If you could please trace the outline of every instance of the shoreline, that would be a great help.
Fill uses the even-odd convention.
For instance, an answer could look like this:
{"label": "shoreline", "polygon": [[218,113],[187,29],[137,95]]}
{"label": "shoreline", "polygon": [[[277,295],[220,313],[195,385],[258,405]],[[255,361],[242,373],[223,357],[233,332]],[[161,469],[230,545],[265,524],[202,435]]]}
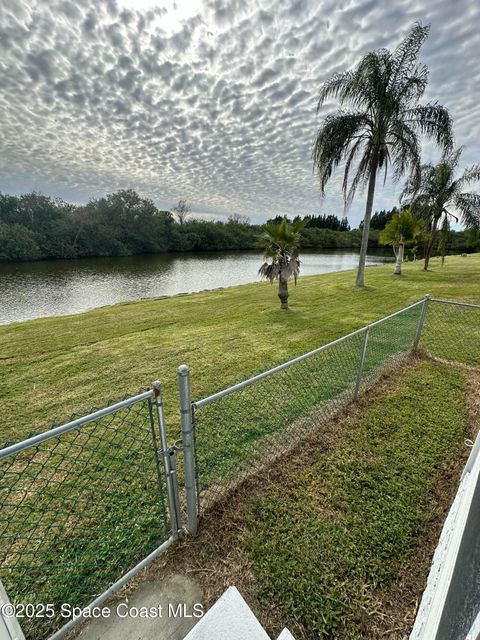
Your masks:
{"label": "shoreline", "polygon": [[[274,287],[275,285],[263,280],[257,280],[249,282],[210,288],[200,289],[196,291],[175,293],[149,297],[144,297],[133,299],[122,300],[69,313],[47,315],[43,315],[28,319],[8,321],[4,322],[0,321],[0,333],[3,329],[10,328],[14,328],[44,321],[63,320],[74,318],[76,319],[83,315],[87,315],[101,311],[112,310],[114,307],[119,308],[141,303],[146,304],[153,302],[164,300],[173,300],[185,297],[194,297],[204,294],[231,290],[256,285],[267,284]],[[354,268],[329,271],[317,274],[299,275],[298,282],[316,278],[332,276],[342,274],[353,274],[357,271],[355,266]],[[378,264],[368,265],[365,269],[370,270],[374,268],[384,268],[395,263],[393,258]],[[423,261],[419,259],[416,261],[409,261],[404,263],[404,267],[408,267],[419,264]],[[436,265],[440,259],[440,256],[433,256],[431,260],[432,265]],[[462,258],[464,254],[452,254],[446,258]],[[480,255],[480,253],[466,254],[470,256]],[[295,291],[294,285],[289,292]],[[366,287],[368,289],[368,280]]]}
{"label": "shoreline", "polygon": [[[53,318],[65,318],[88,313],[102,309],[129,304],[188,296],[192,296],[204,293],[218,291],[262,283],[270,284],[264,280],[254,280],[248,282],[223,286],[201,289],[194,291],[181,292],[156,296],[152,296],[121,300],[107,304],[92,307],[69,313],[54,314],[48,315],[41,315],[31,318],[21,320],[3,321],[0,320],[0,327],[20,324]],[[357,269],[355,267],[347,269],[341,269],[315,274],[300,275],[298,280],[331,274],[353,272]],[[385,255],[386,260],[379,264],[367,265],[367,269],[374,267],[383,267],[394,262],[394,258],[389,258]]]}

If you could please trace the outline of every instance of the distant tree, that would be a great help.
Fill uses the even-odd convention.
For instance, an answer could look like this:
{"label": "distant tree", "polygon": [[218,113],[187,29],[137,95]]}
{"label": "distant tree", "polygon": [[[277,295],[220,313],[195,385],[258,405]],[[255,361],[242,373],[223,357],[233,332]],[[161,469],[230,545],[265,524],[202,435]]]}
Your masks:
{"label": "distant tree", "polygon": [[32,260],[41,257],[41,252],[36,241],[36,234],[26,227],[19,224],[4,224],[0,222],[0,262]]}
{"label": "distant tree", "polygon": [[[328,215],[324,214],[322,215],[306,215],[303,219],[307,228],[313,228],[330,229],[336,231],[346,231],[350,229],[346,216],[341,219],[334,215],[330,214]],[[295,222],[298,219],[294,219]]]}
{"label": "distant tree", "polygon": [[0,193],[0,222],[13,224],[18,223],[17,209],[18,205],[18,197]]}
{"label": "distant tree", "polygon": [[74,209],[71,214],[71,219],[74,226],[73,249],[76,252],[79,239],[81,234],[84,230],[86,226],[91,225],[93,221],[92,210],[87,207],[83,207],[79,206]]}
{"label": "distant tree", "polygon": [[299,251],[301,232],[304,225],[303,221],[292,224],[283,219],[277,224],[267,224],[263,227],[264,233],[264,255],[265,261],[259,269],[259,275],[272,283],[278,279],[279,284],[278,295],[280,301],[280,308],[288,311],[288,279],[294,278],[295,285],[300,269]]}
{"label": "distant tree", "polygon": [[[341,106],[349,106],[351,110],[342,109],[326,117],[316,136],[312,154],[314,167],[318,173],[322,196],[334,169],[345,161],[343,190],[346,207],[352,202],[358,187],[368,185],[367,196],[356,286],[364,286],[364,272],[377,174],[382,168],[387,176],[389,165],[393,167],[393,178],[398,179],[406,173],[410,174],[412,183],[418,187],[420,183],[420,147],[419,134],[424,134],[433,139],[445,149],[450,149],[452,145],[451,120],[447,109],[435,103],[418,104],[427,86],[428,68],[417,64],[418,52],[428,35],[429,28],[416,23],[401,44],[392,52],[384,49],[366,54],[354,70],[335,75],[321,87],[317,111],[331,98],[338,98]],[[350,170],[356,162],[355,176],[348,189]]]}
{"label": "distant tree", "polygon": [[272,218],[268,219],[266,224],[269,225],[279,225],[284,219],[290,225],[292,221],[286,215],[280,216],[282,215],[277,215]]}
{"label": "distant tree", "polygon": [[423,229],[423,225],[412,213],[409,209],[403,209],[400,213],[396,213],[380,233],[380,243],[385,244],[392,245],[396,259],[394,275],[401,275],[401,269],[404,257],[405,246],[415,242],[422,233]]}
{"label": "distant tree", "polygon": [[142,197],[132,189],[116,191],[98,200],[92,200],[86,205],[84,213],[83,230],[78,238],[79,250],[86,255],[124,255],[159,252],[168,250],[168,228],[171,221],[171,213],[163,213],[158,210],[152,200]]}
{"label": "distant tree", "polygon": [[228,222],[233,224],[237,224],[246,225],[250,224],[250,219],[248,216],[239,214],[240,213],[233,213],[228,216]]}
{"label": "distant tree", "polygon": [[454,178],[463,149],[459,148],[453,152],[445,154],[437,165],[427,164],[423,165],[420,183],[419,187],[410,180],[406,185],[401,199],[408,203],[413,212],[427,221],[429,236],[425,244],[424,255],[424,270],[428,269],[429,262],[437,237],[438,230],[442,228],[446,234],[449,227],[444,223],[444,219],[459,221],[467,228],[480,228],[480,197],[478,193],[464,191],[471,183],[480,182],[480,164],[476,164],[466,168],[460,177]]}
{"label": "distant tree", "polygon": [[[371,218],[370,227],[371,230],[380,230],[384,229],[386,225],[392,218],[395,213],[399,213],[397,207],[394,207],[390,210],[386,210],[376,211]],[[359,229],[362,230],[363,228],[363,219],[359,224]]]}
{"label": "distant tree", "polygon": [[371,219],[371,229],[375,229],[380,230],[384,229],[387,224],[398,211],[397,207],[394,207],[390,210],[384,210],[375,212]]}
{"label": "distant tree", "polygon": [[172,210],[173,214],[177,220],[178,223],[182,225],[184,224],[190,211],[190,210],[185,199],[179,199],[178,203],[175,206]]}

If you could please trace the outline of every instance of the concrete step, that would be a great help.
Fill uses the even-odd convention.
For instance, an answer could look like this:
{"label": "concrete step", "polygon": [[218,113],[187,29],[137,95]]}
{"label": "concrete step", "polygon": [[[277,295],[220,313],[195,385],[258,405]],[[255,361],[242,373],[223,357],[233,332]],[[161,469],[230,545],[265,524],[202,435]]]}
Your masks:
{"label": "concrete step", "polygon": [[[246,640],[271,640],[239,592],[235,587],[230,587],[209,610],[186,636],[184,640]],[[291,633],[285,628],[276,640],[295,640]]]}

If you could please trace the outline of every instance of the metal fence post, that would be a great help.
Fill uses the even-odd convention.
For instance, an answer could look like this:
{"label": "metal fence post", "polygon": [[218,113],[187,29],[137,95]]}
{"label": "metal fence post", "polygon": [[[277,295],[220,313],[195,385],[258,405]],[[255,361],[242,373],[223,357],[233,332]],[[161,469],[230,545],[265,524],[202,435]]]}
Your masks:
{"label": "metal fence post", "polygon": [[198,523],[196,474],[194,427],[192,421],[192,406],[190,396],[190,386],[189,367],[186,365],[181,365],[178,369],[178,377],[182,435],[184,455],[184,468],[187,510],[187,529],[189,533],[193,535],[197,533]]}
{"label": "metal fence post", "polygon": [[160,437],[165,474],[169,507],[172,536],[178,538],[181,533],[181,517],[179,500],[178,495],[178,481],[176,473],[175,447],[169,447],[166,433],[163,402],[161,388],[161,383],[157,380],[153,384],[155,403],[159,427]]}
{"label": "metal fence post", "polygon": [[369,332],[369,326],[367,325],[364,331],[363,336],[361,348],[360,358],[355,390],[354,395],[354,401],[357,401],[358,399],[364,367],[365,358]]}
{"label": "metal fence post", "polygon": [[428,307],[428,303],[431,298],[430,294],[425,295],[420,317],[413,345],[413,350],[417,350],[421,336],[424,323]]}

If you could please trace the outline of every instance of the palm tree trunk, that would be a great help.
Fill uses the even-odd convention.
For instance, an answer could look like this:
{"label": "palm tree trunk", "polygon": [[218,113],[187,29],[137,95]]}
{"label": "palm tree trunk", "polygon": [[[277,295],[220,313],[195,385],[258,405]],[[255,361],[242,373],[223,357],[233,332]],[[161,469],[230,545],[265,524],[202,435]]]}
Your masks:
{"label": "palm tree trunk", "polygon": [[369,235],[371,215],[372,211],[375,190],[378,156],[377,152],[374,152],[371,165],[368,188],[366,207],[363,225],[363,229],[358,268],[356,280],[356,287],[364,287],[364,274]]}
{"label": "palm tree trunk", "polygon": [[393,273],[395,274],[393,275],[401,275],[401,268],[403,260],[404,254],[404,244],[400,244],[397,252],[395,268]]}
{"label": "palm tree trunk", "polygon": [[288,310],[288,296],[289,298],[288,289],[288,281],[282,277],[280,273],[279,283],[278,296],[280,300],[280,309],[284,310]]}
{"label": "palm tree trunk", "polygon": [[432,223],[432,227],[430,235],[428,240],[425,245],[424,264],[423,271],[427,271],[436,236],[437,220],[435,219]]}

